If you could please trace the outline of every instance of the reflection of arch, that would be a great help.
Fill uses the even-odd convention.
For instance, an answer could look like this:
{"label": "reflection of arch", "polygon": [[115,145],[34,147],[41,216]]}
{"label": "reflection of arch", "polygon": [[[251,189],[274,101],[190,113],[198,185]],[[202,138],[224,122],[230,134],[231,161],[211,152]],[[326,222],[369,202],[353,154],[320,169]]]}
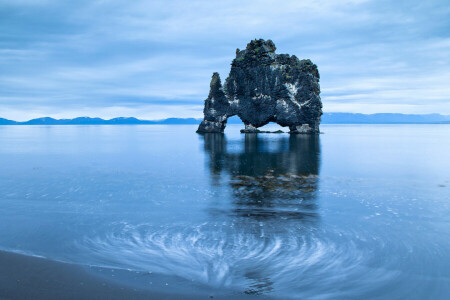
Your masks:
{"label": "reflection of arch", "polygon": [[[316,194],[318,183],[320,149],[319,144],[319,136],[313,135],[299,135],[281,136],[277,139],[270,139],[257,134],[246,134],[242,146],[242,141],[237,141],[237,145],[233,144],[232,149],[239,148],[243,150],[236,152],[228,151],[228,143],[225,135],[214,133],[204,134],[204,148],[209,157],[209,169],[217,185],[217,176],[226,175],[230,176],[229,184],[232,188],[235,206],[234,214],[253,216],[258,218],[282,216],[289,218],[307,218],[315,214],[314,210]],[[294,206],[295,210],[287,209]]]}
{"label": "reflection of arch", "polygon": [[[224,229],[223,251],[231,255],[243,249],[250,248],[253,254],[246,253],[246,258],[235,257],[230,269],[245,278],[245,294],[264,294],[274,290],[274,265],[278,259],[287,261],[297,256],[302,247],[307,247],[305,243],[312,228],[316,228],[319,218],[316,201],[317,195],[320,158],[319,135],[281,135],[275,136],[252,134],[245,134],[244,139],[228,141],[224,134],[216,133],[202,134],[204,141],[204,149],[207,156],[207,164],[214,185],[223,185],[231,190],[231,207],[224,205],[225,209],[214,206],[210,211],[212,219],[216,222],[220,220]],[[228,198],[220,198],[221,202]]]}

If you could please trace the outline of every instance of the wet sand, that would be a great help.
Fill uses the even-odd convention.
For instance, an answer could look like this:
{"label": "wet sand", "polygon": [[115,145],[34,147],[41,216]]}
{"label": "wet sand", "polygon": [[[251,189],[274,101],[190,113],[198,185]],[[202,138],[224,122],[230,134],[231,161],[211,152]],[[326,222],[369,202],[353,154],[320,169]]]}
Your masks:
{"label": "wet sand", "polygon": [[209,290],[205,288],[201,288],[195,284],[167,276],[149,273],[76,265],[54,261],[43,258],[7,252],[0,251],[0,299],[127,299],[256,299],[269,299],[264,295],[248,295],[234,292]]}

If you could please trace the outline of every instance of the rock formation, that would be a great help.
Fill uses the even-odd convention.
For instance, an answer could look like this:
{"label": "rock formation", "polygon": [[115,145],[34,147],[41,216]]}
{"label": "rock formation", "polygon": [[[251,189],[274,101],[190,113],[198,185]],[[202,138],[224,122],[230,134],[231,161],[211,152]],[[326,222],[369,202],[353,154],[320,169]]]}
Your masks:
{"label": "rock formation", "polygon": [[236,115],[245,123],[245,132],[257,132],[257,128],[265,125],[270,122],[274,122],[282,126],[288,126],[291,133],[301,133],[314,134],[319,133],[320,118],[322,114],[322,105],[320,97],[319,74],[317,66],[308,59],[300,60],[294,55],[282,54],[275,54],[276,47],[272,41],[260,39],[251,41],[243,51],[236,49],[236,58],[232,61],[230,73],[223,87],[218,73],[214,73],[210,85],[210,92],[204,106],[204,119],[199,126],[197,132],[201,133],[214,132],[223,132],[229,117]]}

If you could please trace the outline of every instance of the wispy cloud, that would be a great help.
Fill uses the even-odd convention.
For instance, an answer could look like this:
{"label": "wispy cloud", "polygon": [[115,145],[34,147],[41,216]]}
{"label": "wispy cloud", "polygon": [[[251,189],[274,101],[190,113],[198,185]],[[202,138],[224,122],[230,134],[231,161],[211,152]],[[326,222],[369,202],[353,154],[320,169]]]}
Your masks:
{"label": "wispy cloud", "polygon": [[131,115],[143,118],[159,118],[171,116],[200,116],[204,99],[208,92],[211,73],[218,70],[225,79],[236,48],[243,48],[250,39],[262,37],[274,39],[280,53],[296,54],[299,58],[311,58],[320,68],[324,111],[436,113],[450,114],[450,58],[450,8],[446,0],[417,1],[358,0],[336,1],[327,0],[287,1],[215,1],[197,0],[189,1],[173,0],[137,1],[0,0],[0,117],[20,119],[46,115],[58,117],[84,115],[107,117]]}

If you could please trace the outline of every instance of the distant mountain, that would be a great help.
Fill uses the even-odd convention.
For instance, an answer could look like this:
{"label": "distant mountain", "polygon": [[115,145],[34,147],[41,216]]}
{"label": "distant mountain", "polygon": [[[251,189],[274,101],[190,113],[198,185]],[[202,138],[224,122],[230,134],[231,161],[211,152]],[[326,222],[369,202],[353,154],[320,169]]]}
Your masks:
{"label": "distant mountain", "polygon": [[18,125],[113,125],[136,124],[153,124],[153,121],[149,121],[141,120],[132,117],[130,118],[114,118],[109,120],[105,120],[100,118],[80,117],[72,119],[55,119],[46,117],[44,118],[40,118],[34,119],[24,122],[17,122]]}
{"label": "distant mountain", "polygon": [[156,125],[157,124],[199,124],[201,121],[201,119],[189,118],[170,118],[166,119],[157,121],[154,121]]}
{"label": "distant mountain", "polygon": [[[407,114],[401,114],[385,113],[371,114],[349,113],[324,113],[322,117],[322,124],[450,124],[450,115],[430,114],[421,115]],[[18,122],[2,118],[0,118],[0,125],[148,125],[157,124],[176,125],[174,124],[196,125],[200,123],[202,119],[188,118],[170,118],[159,120],[142,120],[132,117],[123,117],[106,120],[100,118],[80,117],[72,119],[56,119],[48,117],[44,117],[22,122]],[[236,115],[228,119],[228,124],[242,124],[242,122]]]}
{"label": "distant mountain", "polygon": [[351,113],[324,113],[322,116],[322,124],[397,124],[401,123],[406,124],[413,124],[420,123],[427,124],[446,123],[450,123],[450,115],[430,114],[419,115],[417,114],[408,114],[386,113],[369,114]]}
{"label": "distant mountain", "polygon": [[103,124],[105,123],[105,120],[100,118],[79,117],[78,118],[61,120],[61,121],[65,121],[66,124],[78,125],[82,125],[84,124],[88,125]]}
{"label": "distant mountain", "polygon": [[[421,115],[415,114],[404,114],[384,113],[372,114],[350,113],[323,113],[321,120],[321,124],[450,124],[450,115],[430,114]],[[242,122],[236,115],[228,119],[228,124],[242,124]]]}
{"label": "distant mountain", "polygon": [[145,124],[143,125],[160,124],[199,124],[201,121],[201,119],[188,118],[170,118],[159,120],[142,120],[132,117],[123,117],[115,118],[107,120],[99,118],[81,117],[76,118],[72,119],[56,119],[48,117],[44,117],[42,118],[38,118],[23,122],[18,122],[2,118],[0,118],[0,125],[138,125]]}
{"label": "distant mountain", "polygon": [[58,125],[61,121],[65,121],[63,120],[58,120],[53,118],[47,117],[42,117],[44,118],[39,118],[30,120],[25,122],[17,122],[18,125],[22,125],[20,124],[27,125]]}
{"label": "distant mountain", "polygon": [[153,121],[140,120],[136,118],[132,117],[124,118],[126,117],[121,117],[119,118],[115,118],[108,120],[106,120],[100,119],[102,123],[100,124],[117,125],[129,125],[148,124],[154,124]]}
{"label": "distant mountain", "polygon": [[0,118],[0,125],[16,125],[17,123],[17,122],[2,118]]}

